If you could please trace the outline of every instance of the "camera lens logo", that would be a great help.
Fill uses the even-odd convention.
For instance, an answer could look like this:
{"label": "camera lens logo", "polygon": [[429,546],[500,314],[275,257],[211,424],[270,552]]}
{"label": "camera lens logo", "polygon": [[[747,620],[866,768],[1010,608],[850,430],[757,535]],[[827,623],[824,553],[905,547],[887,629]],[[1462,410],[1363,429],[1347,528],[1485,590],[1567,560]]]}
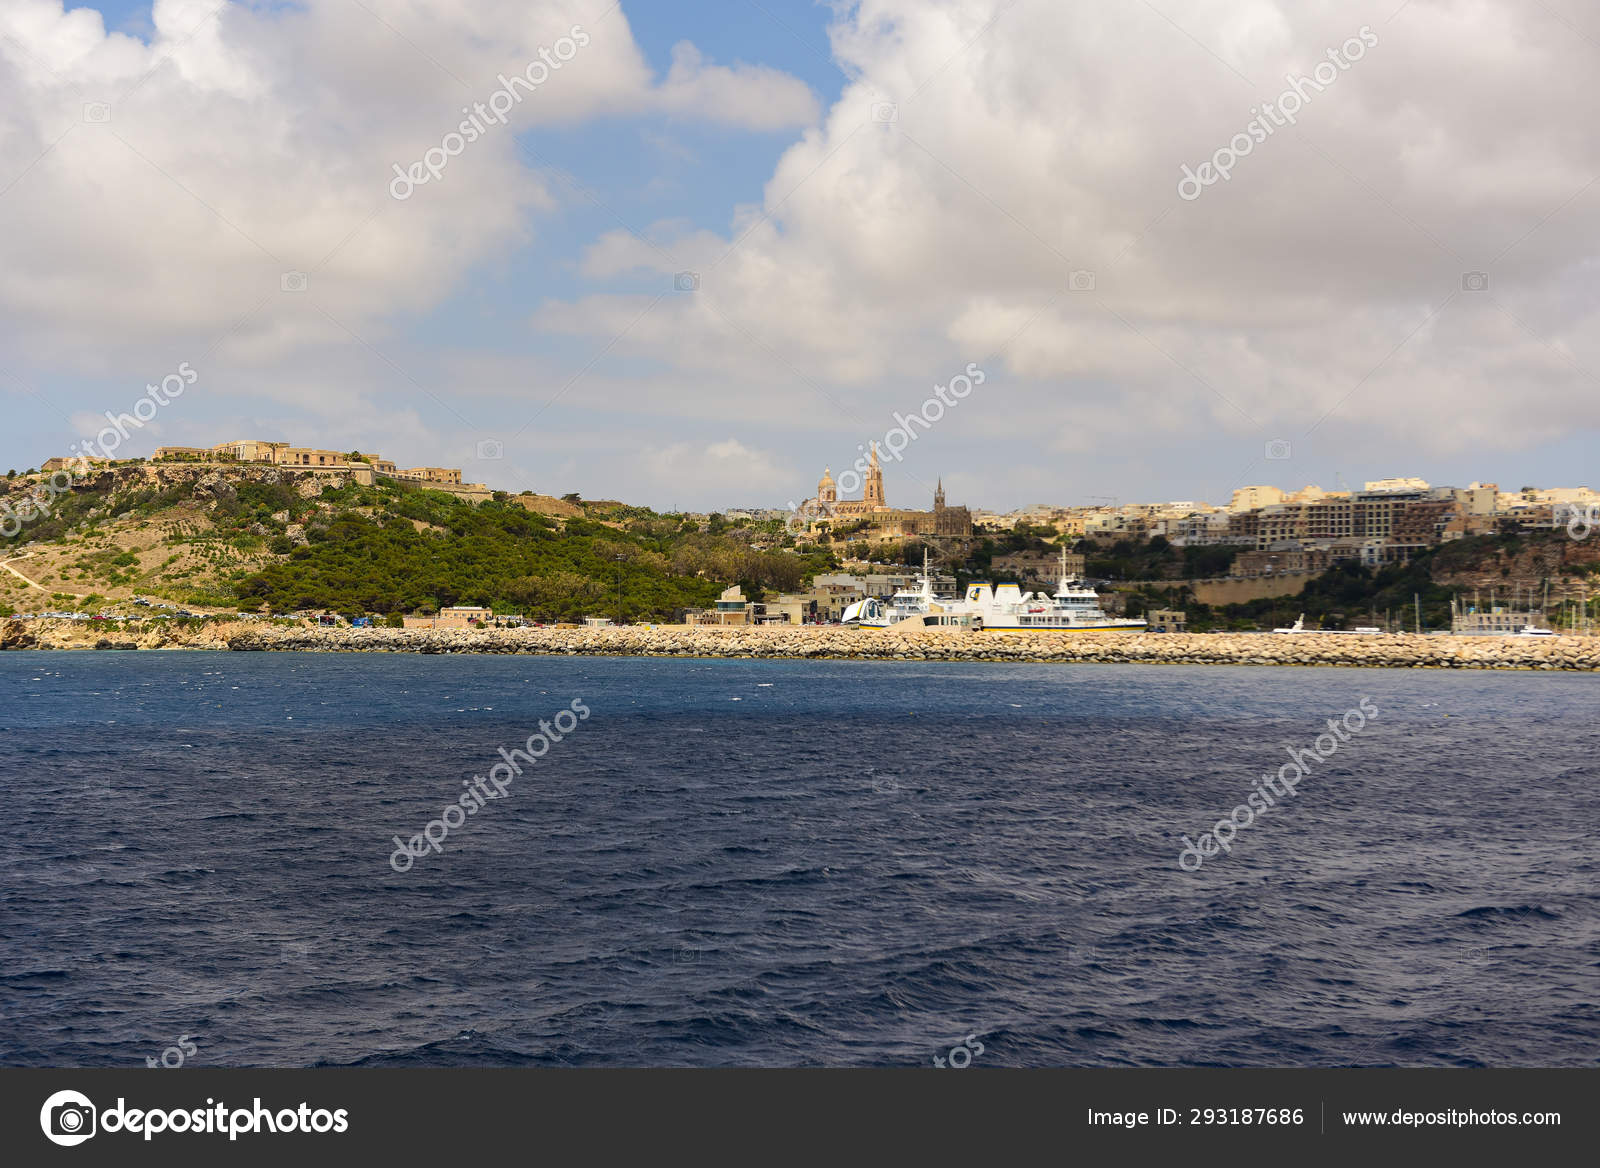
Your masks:
{"label": "camera lens logo", "polygon": [[1591,505],[1586,507],[1573,506],[1570,511],[1567,527],[1569,537],[1575,541],[1585,541],[1596,527],[1600,527],[1600,507]]}
{"label": "camera lens logo", "polygon": [[96,1108],[88,1098],[79,1092],[67,1090],[56,1092],[46,1100],[41,1110],[40,1118],[41,1126],[47,1138],[57,1145],[74,1146],[96,1135]]}

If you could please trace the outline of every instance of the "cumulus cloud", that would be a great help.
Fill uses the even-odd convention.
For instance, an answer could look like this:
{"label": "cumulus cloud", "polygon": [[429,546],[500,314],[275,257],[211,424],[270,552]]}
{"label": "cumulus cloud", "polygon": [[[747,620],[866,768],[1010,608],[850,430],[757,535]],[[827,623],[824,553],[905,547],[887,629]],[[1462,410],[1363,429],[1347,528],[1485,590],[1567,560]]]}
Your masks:
{"label": "cumulus cloud", "polygon": [[740,65],[730,68],[707,63],[693,43],[681,42],[674,46],[671,69],[656,94],[661,107],[674,113],[720,121],[759,130],[781,130],[814,123],[818,110],[815,97],[803,82],[767,67]]}
{"label": "cumulus cloud", "polygon": [[[208,385],[313,423],[401,398],[459,447],[498,401],[517,422],[570,380],[574,388],[540,422],[602,432],[610,410],[650,420],[654,444],[622,470],[678,484],[704,463],[708,483],[763,490],[787,457],[810,469],[819,452],[874,435],[969,360],[990,371],[986,386],[916,449],[954,465],[953,449],[991,451],[987,478],[1030,490],[1064,460],[1102,477],[1132,450],[1158,473],[1194,459],[1273,438],[1408,457],[1473,450],[1482,474],[1499,474],[1487,453],[1557,441],[1588,424],[1599,364],[1600,164],[1592,48],[1600,26],[1517,0],[1420,0],[1365,15],[1333,0],[1198,0],[1190,4],[1060,5],[1037,0],[868,0],[833,7],[829,44],[847,82],[825,111],[801,82],[760,65],[709,61],[685,42],[658,73],[635,42],[622,7],[571,0],[304,0],[298,4],[156,0],[150,43],[104,29],[97,13],[51,0],[9,0],[0,18],[0,347],[32,371],[158,376],[182,358],[207,371]],[[577,194],[528,147],[527,133],[650,118],[793,136],[755,201],[642,227],[609,208],[571,268],[578,291],[542,287],[507,316],[531,321],[530,338],[390,359],[401,323],[458,301],[473,269],[525,255]],[[591,42],[403,204],[389,197],[389,180],[576,24]],[[1178,184],[1319,65],[1338,73],[1198,198],[1180,198]],[[748,408],[736,453],[712,450],[731,404]],[[1328,63],[1367,24],[1377,42],[1346,68]],[[426,366],[473,368],[496,375],[430,378]],[[542,374],[530,392],[525,345],[539,350]],[[676,290],[678,272],[695,273],[699,290]]]}
{"label": "cumulus cloud", "polygon": [[[525,245],[563,194],[514,137],[531,129],[656,112],[768,129],[814,118],[806,86],[773,70],[713,65],[682,44],[667,75],[657,78],[635,44],[623,10],[567,0],[363,0],[307,0],[292,7],[206,0],[155,0],[151,43],[106,30],[92,8],[64,12],[61,0],[12,0],[0,9],[0,208],[0,341],[44,367],[96,370],[218,347],[249,362],[271,362],[329,345],[358,344],[397,315],[424,311],[451,296],[473,264]],[[529,65],[546,75],[535,92],[520,87],[513,107],[404,204],[389,197],[393,167],[413,164]],[[575,57],[550,53],[576,26],[584,28]]]}
{"label": "cumulus cloud", "polygon": [[[1413,0],[1388,23],[1329,0],[1208,0],[1160,15],[1160,5],[1058,5],[1000,0],[862,0],[832,26],[833,53],[852,80],[822,120],[782,156],[758,206],[735,208],[726,233],[608,234],[591,248],[586,271],[600,279],[630,270],[696,269],[702,293],[664,301],[622,344],[682,368],[735,370],[734,347],[764,357],[773,388],[801,372],[831,387],[852,413],[879,414],[950,363],[991,356],[1006,391],[1005,423],[974,409],[964,423],[1079,451],[1107,438],[1204,431],[1238,435],[1381,424],[1387,435],[1437,451],[1538,442],[1568,433],[1592,396],[1600,363],[1594,273],[1600,214],[1600,134],[1593,125],[1593,47],[1550,11],[1502,0],[1474,4]],[[1296,79],[1312,78],[1296,122],[1275,130],[1194,201],[1178,197],[1182,168],[1208,161]],[[632,303],[600,292],[568,305],[547,305],[535,320],[550,331],[617,335]],[[1361,58],[1332,62],[1354,39]],[[1463,279],[1487,271],[1486,291]]]}

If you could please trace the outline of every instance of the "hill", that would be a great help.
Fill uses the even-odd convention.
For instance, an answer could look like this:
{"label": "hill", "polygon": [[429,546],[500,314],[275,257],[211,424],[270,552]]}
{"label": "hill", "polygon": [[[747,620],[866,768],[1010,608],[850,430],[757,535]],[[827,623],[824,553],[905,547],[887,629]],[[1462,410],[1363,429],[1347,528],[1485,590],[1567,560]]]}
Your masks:
{"label": "hill", "polygon": [[68,480],[13,475],[3,481],[0,516],[16,516],[0,529],[0,605],[13,611],[79,610],[128,605],[134,597],[161,598],[197,611],[289,612],[310,609],[391,616],[457,604],[480,604],[549,621],[620,612],[627,620],[669,620],[688,607],[707,607],[729,581],[755,588],[796,588],[806,576],[834,566],[829,554],[752,549],[748,532],[616,503],[499,494],[479,504],[400,482],[361,486],[345,471],[300,472],[269,466],[214,467],[132,462]]}
{"label": "hill", "polygon": [[[1194,630],[1283,627],[1304,613],[1309,627],[1339,629],[1384,622],[1386,616],[1395,627],[1414,628],[1419,605],[1424,628],[1449,629],[1452,598],[1471,603],[1476,595],[1487,606],[1493,594],[1496,603],[1540,609],[1548,593],[1551,623],[1564,628],[1566,604],[1591,597],[1600,576],[1600,540],[1576,541],[1562,530],[1510,532],[1455,541],[1422,551],[1408,563],[1369,567],[1346,561],[1307,581],[1301,593],[1217,607],[1197,603],[1185,584],[1161,585],[1142,584],[1128,596],[1127,611],[1134,616],[1156,607],[1183,607]],[[1589,617],[1597,616],[1593,599],[1589,600]]]}

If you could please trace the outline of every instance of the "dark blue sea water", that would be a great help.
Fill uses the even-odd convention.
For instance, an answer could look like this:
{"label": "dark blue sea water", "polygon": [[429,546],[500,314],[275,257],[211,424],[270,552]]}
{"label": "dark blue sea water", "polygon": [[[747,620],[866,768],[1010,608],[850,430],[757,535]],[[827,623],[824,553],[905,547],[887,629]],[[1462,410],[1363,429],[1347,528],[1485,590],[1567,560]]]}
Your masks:
{"label": "dark blue sea water", "polygon": [[[208,1065],[930,1065],[935,1056],[976,1065],[1593,1065],[1600,1061],[1600,681],[1591,676],[1394,671],[190,653],[0,653],[0,790],[10,826],[0,865],[0,1064],[141,1066],[148,1056]],[[592,715],[402,875],[390,863],[394,836],[419,834],[469,782],[577,698]],[[1181,836],[1198,837],[1363,698],[1379,712],[1272,809],[1193,873],[1180,870]]]}

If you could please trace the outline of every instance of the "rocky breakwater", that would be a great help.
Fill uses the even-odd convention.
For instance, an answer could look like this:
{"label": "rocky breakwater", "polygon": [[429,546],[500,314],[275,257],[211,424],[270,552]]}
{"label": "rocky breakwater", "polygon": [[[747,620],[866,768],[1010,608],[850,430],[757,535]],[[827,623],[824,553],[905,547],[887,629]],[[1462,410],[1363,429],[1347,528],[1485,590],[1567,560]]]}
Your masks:
{"label": "rocky breakwater", "polygon": [[1504,638],[1400,635],[1078,633],[1058,631],[1011,633],[935,630],[896,632],[834,628],[756,628],[648,627],[491,630],[282,628],[275,626],[244,626],[228,637],[228,647],[237,651],[366,651],[692,657],[865,659],[871,660],[1337,666],[1411,668],[1531,669],[1573,671],[1600,671],[1600,637]]}

